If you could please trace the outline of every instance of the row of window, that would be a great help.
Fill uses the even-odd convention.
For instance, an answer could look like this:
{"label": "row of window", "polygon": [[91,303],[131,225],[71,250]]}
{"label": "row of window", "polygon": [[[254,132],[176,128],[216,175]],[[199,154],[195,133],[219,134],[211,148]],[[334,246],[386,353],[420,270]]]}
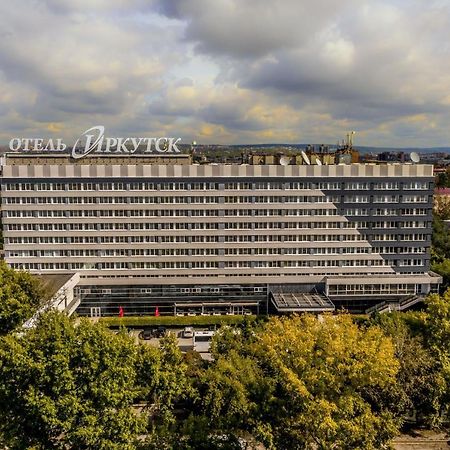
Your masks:
{"label": "row of window", "polygon": [[172,243],[176,244],[183,243],[242,243],[263,242],[280,243],[287,242],[291,243],[298,242],[343,242],[360,241],[363,239],[361,235],[357,234],[353,235],[287,235],[283,236],[273,235],[251,235],[219,236],[203,236],[199,235],[185,236],[74,236],[70,237],[58,236],[28,236],[4,237],[5,244],[101,244],[145,243]]}
{"label": "row of window", "polygon": [[330,295],[372,295],[393,294],[397,295],[402,294],[416,294],[416,285],[412,284],[366,284],[358,285],[346,284],[341,285],[333,285],[329,286],[328,293]]}
{"label": "row of window", "polygon": [[[330,269],[316,268],[321,270],[316,272],[310,267],[307,271],[286,273],[282,271],[270,272],[266,270],[259,272],[253,268],[248,271],[233,271],[221,274],[225,278],[230,277],[234,278],[241,277],[245,278],[251,276],[252,278],[261,277],[262,281],[266,278],[271,276],[275,277],[292,277],[294,276],[303,277],[335,275],[342,269],[328,268]],[[93,275],[88,274],[83,274],[83,270],[94,270],[91,264],[85,263],[10,263],[11,267],[18,270],[45,271],[80,271],[81,278],[88,278]],[[129,281],[134,278],[153,278],[157,279],[168,278],[184,278],[188,279],[205,277],[205,273],[178,273],[162,274],[157,271],[143,275],[129,272],[130,267],[126,267],[127,273],[123,275],[115,273],[109,275],[102,272],[101,278],[105,279],[109,278],[114,279],[126,278]],[[366,276],[371,273],[369,268],[355,268],[351,273],[352,276]],[[146,269],[145,263],[133,263],[136,265],[131,269]],[[421,274],[423,270],[414,270],[412,267],[410,271],[401,273],[408,274]],[[377,269],[377,276],[383,273],[390,274],[392,269],[388,268],[385,273]],[[125,267],[118,267],[123,269]]]}
{"label": "row of window", "polygon": [[368,190],[372,189],[377,190],[397,190],[402,187],[405,190],[426,190],[430,188],[430,184],[426,181],[385,182],[276,182],[255,181],[257,182],[227,182],[223,183],[211,182],[116,182],[111,182],[63,183],[5,183],[3,189],[9,191],[28,191],[32,190],[39,191],[111,191],[115,190],[119,191],[134,190],[168,190],[172,191],[183,190],[257,190],[273,189],[280,190],[284,189],[295,190],[308,190],[312,189],[329,190]]}
{"label": "row of window", "polygon": [[[30,217],[46,218],[97,217],[158,217],[162,216],[181,217],[192,217],[190,216],[209,217],[232,216],[332,216],[338,215],[337,209],[320,209],[294,209],[290,210],[278,209],[236,209],[216,210],[212,209],[198,210],[91,210],[18,210],[4,211],[3,216],[8,218],[24,218]],[[357,216],[395,216],[399,215],[404,216],[428,215],[428,209],[424,208],[384,209],[378,209],[372,210],[365,208],[349,208],[344,210],[344,215],[352,217]]]}
{"label": "row of window", "polygon": [[335,261],[258,261],[254,262],[246,261],[227,261],[223,262],[211,261],[193,261],[187,262],[183,261],[163,262],[103,262],[95,263],[85,262],[79,263],[75,262],[69,263],[12,263],[11,266],[15,266],[31,268],[40,268],[43,270],[57,270],[61,268],[70,266],[72,270],[102,270],[149,269],[156,270],[179,269],[216,269],[247,268],[251,269],[260,268],[278,268],[278,269],[299,267],[310,268],[329,268],[356,267],[363,268],[389,266],[384,260],[346,260],[339,263]]}
{"label": "row of window", "polygon": [[423,221],[379,221],[374,223],[366,222],[230,222],[220,223],[216,222],[198,223],[151,223],[147,222],[131,223],[21,223],[4,224],[3,228],[5,232],[12,231],[132,231],[155,230],[250,230],[317,229],[408,229],[427,228],[427,222]]}
{"label": "row of window", "polygon": [[[163,196],[117,197],[103,196],[105,197],[2,197],[3,204],[118,204],[224,204],[232,204],[279,203],[340,203],[340,198],[337,196],[227,196],[223,197],[213,196],[178,196],[168,197]],[[428,203],[429,199],[428,195],[381,195],[367,196],[352,195],[344,197],[344,203],[397,203],[401,202],[406,203]]]}
{"label": "row of window", "polygon": [[[329,255],[352,254],[426,254],[426,247],[385,247],[367,247],[329,247],[317,248],[311,247],[289,248],[226,248],[222,249],[216,248],[204,248],[200,249],[196,248],[158,249],[153,248],[145,249],[82,249],[60,250],[46,249],[48,250],[13,250],[5,251],[5,257],[86,257],[147,256],[215,256],[223,255],[228,256],[255,255]],[[19,244],[23,244],[22,239],[18,238],[10,238],[8,243]],[[54,238],[51,243],[68,243],[62,241],[65,238]],[[32,243],[31,240],[35,243],[43,244],[39,240],[27,238],[25,243]]]}
{"label": "row of window", "polygon": [[408,208],[396,210],[397,209],[379,209],[359,208],[347,208],[343,210],[343,215],[351,217],[364,216],[396,216],[423,215],[427,215],[429,211],[425,208]]}
{"label": "row of window", "polygon": [[413,233],[409,234],[377,234],[369,236],[364,237],[370,239],[373,241],[425,241],[429,235],[422,233]]}
{"label": "row of window", "polygon": [[385,246],[381,247],[374,247],[373,250],[374,253],[385,254],[424,254],[427,252],[425,247],[400,247],[388,246]]}
{"label": "row of window", "polygon": [[213,204],[268,203],[326,203],[339,201],[339,197],[315,196],[227,196],[223,197],[211,196],[200,196],[196,197],[190,196],[178,196],[166,197],[162,196],[146,197],[142,196],[138,197],[116,197],[105,196],[101,197],[3,197],[1,201],[5,204],[136,204],[140,203],[147,204]]}
{"label": "row of window", "polygon": [[139,294],[151,294],[162,295],[181,294],[192,293],[196,294],[225,293],[225,294],[237,292],[241,294],[263,293],[267,293],[267,288],[260,286],[231,286],[207,286],[185,287],[152,286],[152,287],[133,288],[127,287],[114,286],[114,288],[92,287],[75,287],[76,291],[81,295],[114,295],[139,296]]}
{"label": "row of window", "polygon": [[[5,251],[5,257],[113,257],[154,256],[158,257],[163,256],[240,256],[263,255],[328,255],[367,254],[371,253],[370,247],[331,247],[317,248],[311,247],[289,248],[255,248],[247,247],[245,248],[191,248],[161,249],[150,248],[144,249],[80,249],[58,250],[51,249],[41,250],[9,250]],[[418,251],[414,253],[423,253]]]}
{"label": "row of window", "polygon": [[405,195],[401,196],[397,195],[376,195],[372,196],[366,195],[348,195],[344,197],[344,203],[397,203],[401,201],[404,203],[426,203],[429,199],[427,195]]}

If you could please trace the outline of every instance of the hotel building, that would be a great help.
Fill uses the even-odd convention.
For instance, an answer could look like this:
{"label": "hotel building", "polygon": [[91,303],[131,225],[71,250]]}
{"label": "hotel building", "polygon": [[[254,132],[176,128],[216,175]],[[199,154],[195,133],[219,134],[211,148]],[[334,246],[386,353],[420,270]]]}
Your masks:
{"label": "hotel building", "polygon": [[344,308],[354,311],[365,311],[381,302],[406,305],[420,301],[428,292],[436,291],[441,279],[430,271],[430,259],[433,183],[433,166],[417,164],[258,165],[246,164],[192,164],[190,155],[98,156],[73,161],[68,155],[32,155],[28,154],[6,154],[1,169],[1,206],[5,260],[11,267],[41,274],[78,273],[80,278],[75,293],[81,302],[77,311],[81,315],[116,315],[120,306],[129,314],[153,314],[156,306],[162,314],[266,313],[273,311],[324,311]]}

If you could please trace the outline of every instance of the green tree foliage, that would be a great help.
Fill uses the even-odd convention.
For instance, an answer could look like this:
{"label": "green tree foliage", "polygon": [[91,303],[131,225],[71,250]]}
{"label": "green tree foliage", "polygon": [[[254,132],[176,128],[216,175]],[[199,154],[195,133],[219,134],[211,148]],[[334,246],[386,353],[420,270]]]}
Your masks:
{"label": "green tree foliage", "polygon": [[20,335],[9,335],[2,338],[0,344],[0,431],[8,447],[12,449],[34,448],[39,449],[134,449],[136,437],[144,430],[143,416],[138,416],[131,406],[139,392],[137,380],[137,348],[133,340],[123,333],[115,335],[108,330],[84,320],[77,326],[63,314],[54,311],[42,314],[36,327]]}
{"label": "green tree foliage", "polygon": [[225,325],[217,332],[212,344],[213,362],[205,362],[195,352],[181,353],[173,333],[162,339],[159,348],[148,345],[137,345],[124,330],[115,335],[100,325],[85,320],[75,321],[58,312],[47,312],[41,315],[36,328],[0,337],[0,447],[41,450],[48,449],[233,450],[258,447],[262,443],[268,449],[372,449],[387,448],[408,415],[414,412],[420,426],[446,426],[450,401],[450,290],[442,296],[430,295],[425,312],[383,314],[357,323],[348,315],[315,317],[311,315],[274,318],[264,321],[245,321],[233,327]]}
{"label": "green tree foliage", "polygon": [[442,261],[437,263],[437,262],[433,263],[432,266],[432,270],[437,273],[441,275],[443,279],[443,283],[442,286],[444,289],[449,287],[450,285],[450,259],[447,258]]}
{"label": "green tree foliage", "polygon": [[433,233],[432,237],[433,251],[433,262],[437,263],[441,262],[450,257],[450,234],[448,226],[444,222],[436,213],[433,217]]}
{"label": "green tree foliage", "polygon": [[439,426],[441,419],[440,415],[443,397],[446,391],[446,384],[439,361],[433,353],[429,351],[424,333],[426,329],[424,325],[418,329],[412,329],[411,324],[418,320],[423,320],[426,316],[425,314],[403,313],[393,312],[395,313],[378,315],[373,321],[392,339],[395,349],[395,356],[399,362],[400,368],[398,373],[396,386],[377,394],[376,401],[381,403],[400,418],[405,418],[408,413],[416,418],[418,425],[428,427]]}
{"label": "green tree foliage", "polygon": [[[376,409],[365,397],[369,389],[382,391],[394,385],[399,365],[394,355],[394,345],[377,326],[362,330],[347,316],[326,316],[321,320],[309,315],[289,318],[273,318],[253,334],[226,330],[220,333],[214,345],[215,361],[205,371],[198,384],[199,395],[196,410],[203,413],[194,415],[202,428],[193,429],[206,438],[223,434],[236,437],[245,432],[250,433],[268,448],[304,449],[309,448],[331,449],[336,448],[381,448],[398,430],[398,422],[388,409]],[[191,424],[195,422],[191,416]]]}
{"label": "green tree foliage", "polygon": [[441,173],[437,175],[435,182],[436,186],[437,187],[441,188],[450,187],[450,176],[449,171],[447,168],[446,172]]}
{"label": "green tree foliage", "polygon": [[142,393],[141,397],[148,403],[151,414],[150,417],[150,424],[161,427],[173,424],[175,418],[173,414],[173,409],[176,404],[192,395],[192,385],[190,380],[187,375],[188,366],[184,361],[183,356],[178,346],[176,338],[174,334],[169,334],[161,340],[160,348],[156,348],[146,345],[140,346],[139,353],[139,381],[142,388]]}
{"label": "green tree foliage", "polygon": [[25,272],[21,271],[16,271],[8,267],[4,262],[0,262],[0,336],[10,332],[22,324],[33,315],[41,304],[45,295],[37,279]]}
{"label": "green tree foliage", "polygon": [[446,288],[450,286],[450,231],[448,226],[439,215],[435,213],[433,216],[433,223],[432,246],[431,256],[432,270],[443,276],[443,287]]}
{"label": "green tree foliage", "polygon": [[437,294],[430,295],[427,301],[427,313],[425,317],[425,323],[426,327],[425,331],[428,347],[432,355],[439,361],[441,368],[443,377],[446,383],[446,388],[441,403],[441,411],[444,419],[448,419],[450,408],[450,288],[441,297]]}
{"label": "green tree foliage", "polygon": [[427,302],[426,329],[426,333],[429,347],[434,354],[438,356],[442,363],[443,367],[450,371],[450,288],[441,296],[437,294],[433,294],[428,297]]}

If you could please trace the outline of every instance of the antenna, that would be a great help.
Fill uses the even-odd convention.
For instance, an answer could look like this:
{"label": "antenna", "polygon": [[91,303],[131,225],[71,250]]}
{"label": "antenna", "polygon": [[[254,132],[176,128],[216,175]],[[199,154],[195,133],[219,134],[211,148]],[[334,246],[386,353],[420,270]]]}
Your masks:
{"label": "antenna", "polygon": [[311,164],[310,160],[304,151],[303,150],[300,152],[303,159],[305,163],[305,164],[309,165]]}
{"label": "antenna", "polygon": [[420,161],[420,155],[416,152],[411,152],[410,154],[410,158],[413,163],[419,163]]}

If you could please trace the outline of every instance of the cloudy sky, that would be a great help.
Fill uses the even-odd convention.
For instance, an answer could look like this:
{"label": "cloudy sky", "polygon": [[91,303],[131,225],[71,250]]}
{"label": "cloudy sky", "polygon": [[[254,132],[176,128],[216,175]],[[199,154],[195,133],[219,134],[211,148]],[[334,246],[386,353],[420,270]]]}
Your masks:
{"label": "cloudy sky", "polygon": [[445,0],[16,0],[0,2],[0,143],[7,143],[13,137],[33,137],[74,139],[92,125],[105,125],[108,136],[181,136],[184,142],[217,143],[309,142],[334,143],[350,130],[357,130],[356,143],[363,145],[394,146],[450,146],[450,2]]}

